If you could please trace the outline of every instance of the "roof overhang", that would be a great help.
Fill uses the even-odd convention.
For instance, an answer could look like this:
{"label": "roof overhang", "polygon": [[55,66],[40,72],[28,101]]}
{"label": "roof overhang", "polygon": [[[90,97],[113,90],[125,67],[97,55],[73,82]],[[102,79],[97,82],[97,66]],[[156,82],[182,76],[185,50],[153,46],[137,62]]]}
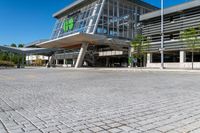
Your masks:
{"label": "roof overhang", "polygon": [[[178,12],[189,9],[194,8],[200,6],[200,0],[194,0],[189,2],[188,2],[174,6],[167,8],[164,9],[164,15],[170,14],[173,13]],[[161,10],[158,10],[156,11],[142,15],[140,17],[140,21],[144,21],[149,19],[161,16]]]}
{"label": "roof overhang", "polygon": [[[71,9],[76,9],[81,7],[79,6],[82,6],[88,3],[90,3],[96,0],[76,0],[76,1],[62,9],[54,14],[53,15],[54,18],[58,18],[69,12],[70,12]],[[152,5],[143,1],[139,0],[127,0],[136,4],[145,6],[147,8],[154,10],[158,10],[159,8]]]}
{"label": "roof overhang", "polygon": [[14,53],[21,54],[45,54],[45,55],[50,53],[54,51],[56,51],[56,49],[52,49],[40,48],[18,48],[6,46],[0,46],[0,50],[2,50]]}
{"label": "roof overhang", "polygon": [[86,4],[86,2],[96,1],[94,0],[76,0],[76,1],[62,9],[54,14],[53,15],[54,18],[58,18],[59,16],[63,16],[61,15],[67,13],[70,9],[75,8],[79,6],[83,6],[81,5]]}
{"label": "roof overhang", "polygon": [[37,44],[38,47],[47,48],[72,48],[83,43],[86,43],[94,45],[113,45],[111,44],[119,45],[128,46],[130,45],[130,41],[121,39],[113,38],[109,38],[103,35],[94,34],[82,33],[79,32],[77,33],[72,34],[62,37],[52,40],[40,43],[41,44]]}

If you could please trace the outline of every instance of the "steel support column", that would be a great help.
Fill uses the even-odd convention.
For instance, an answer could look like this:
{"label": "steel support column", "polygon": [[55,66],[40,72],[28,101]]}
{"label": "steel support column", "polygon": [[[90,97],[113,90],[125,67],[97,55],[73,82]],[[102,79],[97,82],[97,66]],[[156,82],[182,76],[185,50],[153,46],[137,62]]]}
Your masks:
{"label": "steel support column", "polygon": [[88,43],[82,43],[82,44],[77,60],[75,66],[75,68],[78,68],[82,66],[85,55],[87,51],[88,45]]}
{"label": "steel support column", "polygon": [[161,69],[164,69],[164,0],[161,0],[161,46],[160,50],[161,56]]}

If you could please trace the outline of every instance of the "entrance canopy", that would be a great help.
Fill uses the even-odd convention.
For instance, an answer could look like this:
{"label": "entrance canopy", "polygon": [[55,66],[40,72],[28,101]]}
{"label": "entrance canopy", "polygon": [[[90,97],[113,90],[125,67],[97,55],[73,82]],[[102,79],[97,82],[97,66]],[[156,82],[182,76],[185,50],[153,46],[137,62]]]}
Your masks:
{"label": "entrance canopy", "polygon": [[36,46],[44,48],[70,48],[82,46],[79,44],[86,43],[94,45],[115,45],[128,46],[130,45],[130,41],[126,40],[124,40],[116,38],[108,38],[107,36],[95,34],[91,34],[78,32],[79,33],[72,34],[59,38],[52,40],[51,40],[37,44]]}
{"label": "entrance canopy", "polygon": [[2,50],[14,53],[21,54],[43,54],[47,55],[55,51],[56,51],[56,49],[52,49],[40,48],[19,48],[4,46],[0,46],[0,50]]}

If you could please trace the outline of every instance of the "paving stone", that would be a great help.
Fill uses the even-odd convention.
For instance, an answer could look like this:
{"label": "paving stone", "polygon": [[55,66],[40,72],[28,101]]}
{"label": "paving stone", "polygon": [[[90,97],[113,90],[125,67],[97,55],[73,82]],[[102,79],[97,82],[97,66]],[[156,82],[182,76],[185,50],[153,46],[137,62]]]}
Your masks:
{"label": "paving stone", "polygon": [[29,133],[52,132],[70,133],[71,132],[112,132],[155,133],[159,132],[168,133],[175,133],[190,132],[199,133],[200,123],[200,92],[199,88],[200,84],[200,78],[199,74],[183,72],[160,72],[114,71],[94,69],[76,71],[67,69],[57,68],[53,69],[33,68],[35,69],[11,70],[0,71],[0,75],[7,77],[12,77],[13,81],[0,78],[0,133],[5,133],[4,126],[10,133],[25,132]]}
{"label": "paving stone", "polygon": [[68,128],[59,130],[59,132],[64,133],[68,133],[75,132],[71,129],[69,128],[67,129]]}
{"label": "paving stone", "polygon": [[127,132],[132,130],[132,128],[127,126],[122,126],[118,128],[121,129],[123,131]]}
{"label": "paving stone", "polygon": [[114,133],[118,133],[122,131],[123,130],[121,130],[117,128],[113,128],[107,131],[110,131],[108,132]]}
{"label": "paving stone", "polygon": [[43,133],[41,131],[37,130],[33,130],[31,131],[26,132],[28,133]]}
{"label": "paving stone", "polygon": [[46,133],[47,132],[57,131],[59,129],[56,127],[48,127],[40,130],[42,130],[42,131]]}
{"label": "paving stone", "polygon": [[98,132],[104,130],[102,128],[98,127],[92,127],[94,128],[89,128],[89,130],[91,130],[93,132]]}
{"label": "paving stone", "polygon": [[122,124],[118,123],[110,123],[112,124],[107,124],[108,126],[113,128],[122,126]]}

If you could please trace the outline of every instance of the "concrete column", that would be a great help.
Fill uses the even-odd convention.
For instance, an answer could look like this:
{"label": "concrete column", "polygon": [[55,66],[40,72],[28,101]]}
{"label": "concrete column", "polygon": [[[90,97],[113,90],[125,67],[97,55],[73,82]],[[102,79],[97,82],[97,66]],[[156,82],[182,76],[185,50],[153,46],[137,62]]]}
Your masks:
{"label": "concrete column", "polygon": [[56,59],[56,65],[58,65],[58,59]]}
{"label": "concrete column", "polygon": [[83,43],[80,50],[77,60],[75,66],[75,68],[78,68],[82,66],[85,55],[87,51],[88,45],[87,43]]}
{"label": "concrete column", "polygon": [[180,51],[180,63],[184,63],[186,60],[186,55],[185,51]]}
{"label": "concrete column", "polygon": [[152,62],[152,53],[148,53],[147,56],[147,64],[153,63]]}
{"label": "concrete column", "polygon": [[26,65],[29,66],[29,55],[27,53],[25,60],[26,58]]}
{"label": "concrete column", "polygon": [[63,62],[63,67],[67,67],[66,63],[66,59],[64,59]]}
{"label": "concrete column", "polygon": [[132,63],[133,65],[132,60],[132,47],[129,47],[128,56],[128,67],[132,67]]}

